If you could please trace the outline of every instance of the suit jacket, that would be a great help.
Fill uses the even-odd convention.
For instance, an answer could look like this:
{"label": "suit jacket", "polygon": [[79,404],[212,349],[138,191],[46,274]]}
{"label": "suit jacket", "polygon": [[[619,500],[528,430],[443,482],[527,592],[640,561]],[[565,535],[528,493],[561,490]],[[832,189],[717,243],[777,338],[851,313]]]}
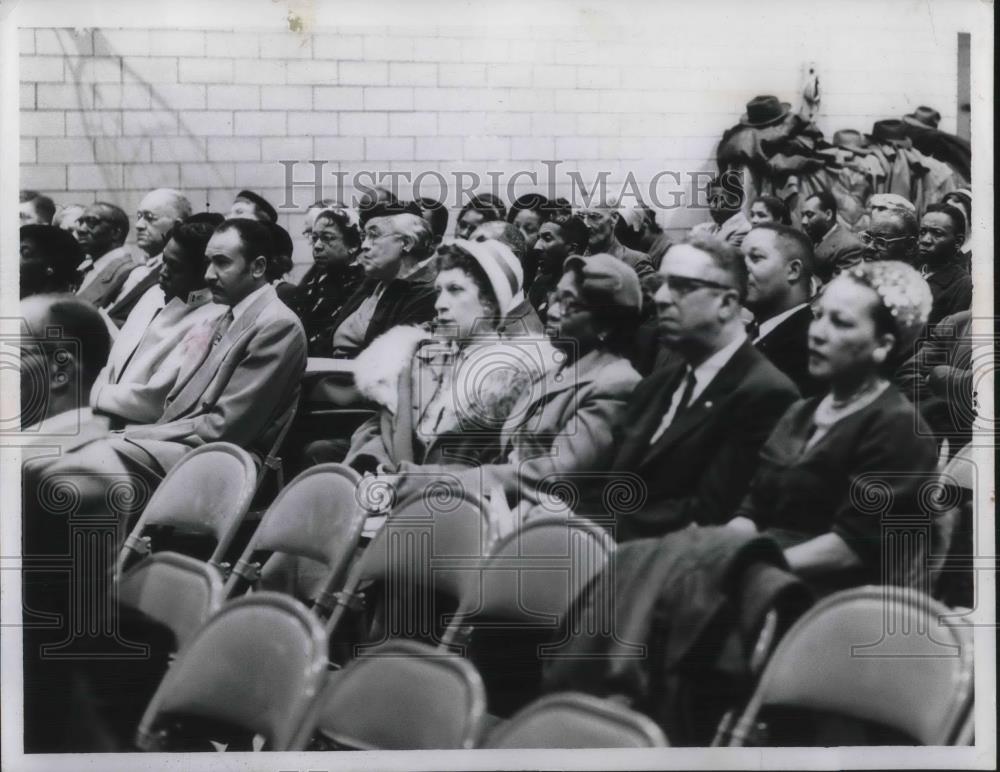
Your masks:
{"label": "suit jacket", "polygon": [[129,315],[147,291],[158,285],[159,277],[159,266],[150,271],[122,296],[109,306],[108,315],[118,328],[122,328]]}
{"label": "suit jacket", "polygon": [[826,282],[830,280],[835,272],[855,264],[861,260],[862,254],[862,245],[859,239],[843,225],[836,223],[833,228],[825,234],[823,238],[815,247],[814,251],[816,266],[816,274],[821,281]]}
{"label": "suit jacket", "polygon": [[780,370],[791,379],[803,396],[810,396],[825,390],[825,385],[815,379],[809,374],[808,363],[808,332],[813,316],[808,304],[785,319],[766,335],[754,342],[755,348],[762,353]]}
{"label": "suit jacket", "polygon": [[[378,336],[399,325],[417,325],[431,320],[435,316],[434,306],[436,298],[434,283],[436,273],[432,265],[425,265],[403,279],[397,278],[389,282],[377,304],[365,335],[362,348],[367,347]],[[342,306],[334,318],[329,330],[331,341],[334,332],[375,290],[379,282],[373,279],[365,279],[359,288]],[[358,355],[356,350],[349,358]]]}
{"label": "suit jacket", "polygon": [[118,449],[141,463],[146,463],[143,451],[154,459],[165,473],[189,450],[209,442],[226,441],[262,455],[267,453],[295,406],[306,361],[306,339],[300,322],[269,286],[228,329],[218,343],[209,349],[200,362],[192,362],[179,376],[175,386],[167,397],[163,414],[154,425],[126,429],[123,442]]}
{"label": "suit jacket", "polygon": [[699,223],[691,228],[691,235],[713,236],[733,245],[739,247],[747,234],[753,226],[741,211],[734,214],[720,226],[713,221]]}
{"label": "suit jacket", "polygon": [[123,246],[115,250],[117,254],[98,270],[97,275],[84,287],[77,290],[77,296],[92,303],[99,308],[103,308],[112,302],[117,295],[132,269],[137,265],[129,247]]}
{"label": "suit jacket", "polygon": [[[684,366],[678,362],[643,379],[631,396],[617,455],[611,471],[638,474],[645,486],[645,504],[628,513],[617,513],[618,540],[661,535],[694,522],[703,525],[725,523],[731,518],[756,468],[759,450],[786,408],[799,397],[794,384],[749,343],[745,341],[690,406],[679,415],[652,446],[650,440],[659,425],[673,395],[684,379]],[[604,514],[590,495],[586,509]]]}
{"label": "suit jacket", "polygon": [[[550,484],[565,476],[572,477],[606,468],[613,455],[615,433],[625,413],[629,396],[641,378],[625,358],[606,352],[592,351],[573,365],[562,369],[552,368],[539,375],[515,404],[501,432],[499,460],[457,475],[466,487],[488,493],[499,485],[512,503],[519,497],[537,504],[539,484],[543,481]],[[436,470],[425,465],[421,470],[426,475]],[[402,465],[400,471],[406,471],[408,466]]]}
{"label": "suit jacket", "polygon": [[621,260],[631,267],[636,273],[640,280],[648,276],[654,275],[656,271],[648,256],[644,253],[627,247],[616,241],[608,251],[608,253]]}
{"label": "suit jacket", "polygon": [[180,374],[191,357],[202,358],[210,342],[207,335],[191,335],[200,327],[213,325],[227,311],[226,307],[211,302],[209,290],[204,290],[186,302],[176,297],[164,305],[159,287],[150,290],[126,321],[112,347],[107,363],[95,381],[90,394],[91,407],[103,414],[122,419],[127,423],[149,424],[158,420],[163,412],[166,397],[173,389]]}

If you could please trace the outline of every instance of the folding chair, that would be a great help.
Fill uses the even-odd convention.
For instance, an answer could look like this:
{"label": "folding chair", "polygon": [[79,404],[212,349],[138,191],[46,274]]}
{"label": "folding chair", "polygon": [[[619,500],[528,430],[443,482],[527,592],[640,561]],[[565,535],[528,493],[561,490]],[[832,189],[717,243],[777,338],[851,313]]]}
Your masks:
{"label": "folding chair", "polygon": [[202,625],[221,605],[223,598],[223,585],[218,571],[207,564],[185,555],[172,552],[158,552],[144,558],[119,577],[116,583],[118,601],[121,607],[132,609],[168,629],[174,637],[177,649],[181,648]]}
{"label": "folding chair", "polygon": [[377,583],[383,587],[383,606],[387,619],[383,629],[375,636],[424,638],[437,641],[443,615],[435,600],[441,596],[453,598],[457,602],[470,576],[478,573],[487,532],[487,524],[483,502],[465,490],[456,489],[440,497],[416,495],[400,503],[352,569],[346,582],[341,588],[334,580],[325,588],[323,605],[332,609],[326,630],[332,635],[350,609],[356,610],[362,605],[357,589],[362,582]]}
{"label": "folding chair", "polygon": [[179,739],[170,728],[177,720],[201,721],[213,725],[219,724],[263,736],[268,750],[288,750],[326,676],[327,640],[319,621],[304,605],[285,595],[263,592],[239,598],[224,605],[192,638],[167,673],[145,711],[135,736],[138,749],[148,751],[169,750]]}
{"label": "folding chair", "polygon": [[588,620],[574,618],[579,608],[573,603],[591,581],[602,575],[615,545],[607,532],[582,517],[532,519],[496,542],[476,572],[461,574],[461,602],[442,637],[442,647],[458,649],[476,665],[487,687],[490,713],[506,717],[540,694],[542,660],[557,655],[564,642],[558,639],[557,632],[588,624]]}
{"label": "folding chair", "polygon": [[247,512],[255,489],[257,474],[253,460],[246,451],[230,443],[210,443],[191,450],[172,468],[155,492],[124,544],[119,556],[116,574],[120,575],[134,559],[154,551],[151,537],[145,535],[146,529],[156,526],[168,526],[185,535],[196,535],[214,538],[215,546],[207,562],[218,569],[236,531]]}
{"label": "folding chair", "polygon": [[800,716],[808,712],[835,722],[850,721],[872,725],[906,735],[911,741],[924,745],[946,745],[952,743],[972,701],[972,651],[961,631],[942,622],[949,609],[925,595],[904,588],[884,586],[851,589],[828,597],[806,612],[782,639],[766,667],[755,692],[733,732],[730,745],[766,744],[769,725],[766,711],[778,709]]}
{"label": "folding chair", "polygon": [[473,627],[530,628],[555,630],[576,597],[605,567],[609,556],[614,550],[614,543],[608,533],[588,520],[575,516],[568,518],[540,518],[530,521],[498,540],[476,573],[462,575],[460,608],[452,618],[444,636],[443,645],[461,644],[467,639]]}
{"label": "folding chair", "polygon": [[480,747],[493,749],[584,748],[633,748],[666,747],[668,743],[659,727],[649,718],[613,701],[581,693],[567,692],[545,696],[532,703],[495,728]]}
{"label": "folding chair", "polygon": [[[225,597],[232,597],[250,586],[287,593],[304,602],[314,601],[326,584],[342,585],[345,569],[357,546],[366,515],[356,498],[356,489],[361,477],[355,471],[340,464],[323,464],[306,470],[284,488],[269,508],[226,582]],[[254,556],[264,551],[273,553],[263,564],[253,562]]]}
{"label": "folding chair", "polygon": [[327,687],[317,700],[295,745],[303,749],[315,734],[334,743],[338,748],[363,750],[470,749],[478,743],[485,709],[485,696],[482,683],[474,667],[466,661],[413,641],[397,639],[388,641],[353,661],[341,671],[331,673]]}
{"label": "folding chair", "polygon": [[254,495],[255,499],[266,482],[269,474],[273,473],[275,481],[275,493],[280,492],[284,486],[284,471],[282,458],[279,454],[286,438],[295,420],[299,405],[299,398],[297,398],[284,417],[284,422],[267,454],[262,458],[262,465]]}

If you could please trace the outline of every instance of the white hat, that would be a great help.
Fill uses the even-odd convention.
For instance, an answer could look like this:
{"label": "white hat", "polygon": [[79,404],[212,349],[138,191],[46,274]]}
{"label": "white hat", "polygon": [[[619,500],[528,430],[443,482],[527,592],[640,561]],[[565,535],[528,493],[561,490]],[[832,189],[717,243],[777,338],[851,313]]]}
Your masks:
{"label": "white hat", "polygon": [[510,248],[504,243],[491,239],[481,241],[457,241],[452,246],[462,249],[472,256],[484,271],[498,301],[501,318],[505,318],[512,309],[524,300],[523,289],[523,268]]}

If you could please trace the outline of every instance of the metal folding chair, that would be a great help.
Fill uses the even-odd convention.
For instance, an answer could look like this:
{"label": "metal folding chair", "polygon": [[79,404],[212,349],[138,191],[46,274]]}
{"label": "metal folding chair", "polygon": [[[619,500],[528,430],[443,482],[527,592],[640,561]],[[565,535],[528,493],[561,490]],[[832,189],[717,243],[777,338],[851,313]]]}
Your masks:
{"label": "metal folding chair", "polygon": [[349,611],[359,609],[361,602],[357,589],[361,583],[378,583],[383,589],[383,606],[388,620],[383,631],[386,637],[413,637],[436,640],[443,616],[435,603],[436,594],[442,594],[458,601],[469,575],[477,575],[487,533],[487,524],[483,502],[465,490],[457,488],[449,492],[437,488],[440,496],[420,494],[400,503],[351,570],[345,583],[330,582],[325,590],[323,606],[332,609],[326,629],[332,634]]}
{"label": "metal folding chair", "polygon": [[573,602],[590,582],[603,572],[615,544],[607,532],[586,519],[573,516],[568,518],[540,518],[529,521],[499,540],[482,562],[479,572],[461,574],[461,603],[445,631],[443,645],[460,645],[467,641],[473,627],[556,630]]}
{"label": "metal folding chair", "polygon": [[734,730],[730,746],[766,743],[767,709],[779,708],[804,711],[866,722],[902,733],[922,745],[951,745],[971,704],[973,691],[972,650],[963,632],[944,621],[949,612],[943,605],[916,591],[890,586],[855,588],[827,597],[803,615],[784,636],[764,670],[756,690]]}
{"label": "metal folding chair", "polygon": [[[356,487],[361,479],[357,472],[340,464],[322,464],[305,471],[284,488],[266,512],[243,554],[235,565],[225,585],[225,597],[232,597],[251,587],[288,593],[305,603],[315,601],[327,584],[340,585],[344,580],[345,569],[357,546],[367,513],[357,501]],[[254,561],[255,555],[264,552],[272,553],[263,564]]]}
{"label": "metal folding chair", "polygon": [[185,555],[172,552],[159,552],[145,557],[118,578],[116,582],[117,599],[121,607],[138,611],[152,621],[165,627],[173,634],[177,649],[182,648],[187,641],[220,606],[223,599],[223,585],[218,571],[210,565]]}
{"label": "metal folding chair", "polygon": [[221,562],[240,524],[248,511],[254,492],[257,476],[255,464],[246,451],[230,443],[210,443],[191,450],[173,467],[156,490],[124,544],[119,556],[116,574],[120,576],[133,560],[153,551],[156,547],[144,531],[153,526],[169,526],[186,535],[202,535],[214,539],[215,546],[207,562],[221,570]]}
{"label": "metal folding chair", "polygon": [[412,641],[397,639],[386,642],[350,663],[341,671],[331,673],[327,687],[317,700],[295,745],[303,749],[316,734],[340,748],[363,750],[467,749],[475,747],[480,735],[486,700],[482,683],[475,668],[465,660]]}
{"label": "metal folding chair", "polygon": [[668,743],[659,727],[649,718],[613,701],[579,693],[567,692],[545,696],[532,703],[495,728],[480,747],[493,749],[588,748],[633,748],[666,747]]}
{"label": "metal folding chair", "polygon": [[238,598],[224,605],[192,638],[167,673],[145,711],[135,736],[138,749],[148,751],[169,750],[175,738],[169,728],[176,719],[215,722],[263,736],[268,750],[290,750],[311,705],[325,682],[327,666],[327,638],[318,619],[302,604],[283,594],[261,592]]}

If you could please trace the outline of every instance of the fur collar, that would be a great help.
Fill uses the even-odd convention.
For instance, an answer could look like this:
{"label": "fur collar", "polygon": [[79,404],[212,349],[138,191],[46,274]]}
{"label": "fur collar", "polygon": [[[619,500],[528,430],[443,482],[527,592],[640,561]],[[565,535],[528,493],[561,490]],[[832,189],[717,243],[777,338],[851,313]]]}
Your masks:
{"label": "fur collar", "polygon": [[410,367],[411,361],[418,347],[425,341],[433,340],[432,335],[421,327],[401,325],[392,328],[376,338],[372,342],[355,360],[355,385],[359,392],[365,397],[386,408],[393,415],[397,414],[398,383],[403,370]]}
{"label": "fur collar", "polygon": [[508,340],[495,339],[473,343],[463,353],[457,364],[451,359],[445,343],[420,349],[436,339],[423,328],[411,326],[396,326],[377,338],[360,354],[355,363],[355,385],[362,395],[387,409],[394,416],[398,414],[398,384],[403,372],[411,368],[415,358],[420,358],[419,366],[431,369],[457,366],[458,371],[451,374],[455,383],[469,385],[452,390],[461,404],[453,406],[456,418],[466,416],[501,425],[508,417],[517,400],[548,370],[552,350],[547,341],[532,341],[531,345],[516,345]]}

